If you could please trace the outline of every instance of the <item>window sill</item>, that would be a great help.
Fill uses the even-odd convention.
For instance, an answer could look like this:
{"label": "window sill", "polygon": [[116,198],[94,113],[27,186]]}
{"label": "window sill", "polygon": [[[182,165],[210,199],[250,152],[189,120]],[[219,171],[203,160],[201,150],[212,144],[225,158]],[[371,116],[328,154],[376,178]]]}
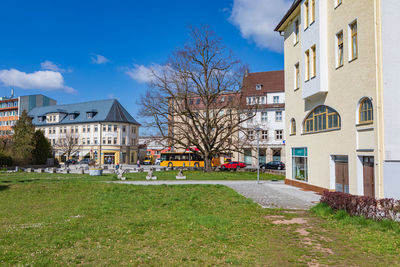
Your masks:
{"label": "window sill", "polygon": [[309,27],[311,27],[311,24],[312,26],[315,22],[315,20],[310,23]]}
{"label": "window sill", "polygon": [[343,4],[341,3],[340,3],[334,7],[335,10],[340,6]]}
{"label": "window sill", "polygon": [[350,63],[358,59],[358,57],[356,57],[350,60],[349,59],[349,63]]}
{"label": "window sill", "polygon": [[294,89],[295,92],[299,90],[301,88],[299,87]]}
{"label": "window sill", "polygon": [[296,47],[294,46],[298,46],[296,45],[300,42],[298,41],[296,41],[293,46]]}
{"label": "window sill", "polygon": [[316,75],[315,75],[311,77],[310,80],[314,79],[315,77],[316,79]]}
{"label": "window sill", "polygon": [[288,136],[295,136],[297,134],[295,133],[291,134]]}
{"label": "window sill", "polygon": [[370,122],[363,122],[356,124],[356,127],[362,126],[366,126],[374,124],[373,123],[373,121],[368,121]]}
{"label": "window sill", "polygon": [[305,27],[304,32],[308,30],[306,29],[308,29],[310,25],[309,25]]}
{"label": "window sill", "polygon": [[343,64],[338,66],[334,69],[337,70],[343,67],[344,65]]}
{"label": "window sill", "polygon": [[338,131],[342,129],[340,128],[335,129],[324,130],[313,132],[307,133],[303,133],[300,135],[308,135],[322,133],[329,132]]}
{"label": "window sill", "polygon": [[311,79],[307,79],[306,81],[305,79],[305,83],[309,82],[310,80]]}

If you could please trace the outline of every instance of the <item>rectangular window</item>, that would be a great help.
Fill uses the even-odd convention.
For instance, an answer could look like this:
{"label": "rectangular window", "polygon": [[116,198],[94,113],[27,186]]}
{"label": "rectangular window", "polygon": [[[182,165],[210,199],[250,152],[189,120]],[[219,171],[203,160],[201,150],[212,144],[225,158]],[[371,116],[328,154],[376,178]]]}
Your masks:
{"label": "rectangular window", "polygon": [[261,132],[261,139],[264,140],[268,140],[268,131],[264,130],[262,131]]}
{"label": "rectangular window", "polygon": [[126,132],[126,126],[123,126],[122,128],[122,132]]}
{"label": "rectangular window", "polygon": [[113,142],[114,140],[113,144],[116,145],[117,143],[117,138],[114,138]]}
{"label": "rectangular window", "polygon": [[84,145],[86,144],[86,140],[83,138],[81,142],[82,142],[83,146]]}
{"label": "rectangular window", "polygon": [[107,126],[108,130],[107,128],[108,132],[110,132],[112,131],[112,125],[109,125]]}
{"label": "rectangular window", "polygon": [[249,140],[254,140],[254,131],[250,130],[252,131],[247,131],[247,135]]}
{"label": "rectangular window", "polygon": [[299,20],[296,20],[294,24],[294,31],[295,35],[294,44],[297,44],[299,41],[300,25]]}
{"label": "rectangular window", "polygon": [[90,138],[87,138],[87,143],[89,146],[90,142]]}
{"label": "rectangular window", "polygon": [[84,125],[82,128],[82,132],[85,133],[86,131],[86,127]]}
{"label": "rectangular window", "polygon": [[307,182],[308,180],[308,152],[307,148],[292,148],[292,179],[295,180],[299,180]]}
{"label": "rectangular window", "polygon": [[98,144],[98,140],[97,137],[94,137],[94,144],[98,145],[96,144]]}
{"label": "rectangular window", "polygon": [[268,120],[268,114],[265,110],[265,112],[261,112],[261,122],[267,122]]}
{"label": "rectangular window", "polygon": [[298,62],[295,66],[295,89],[299,89],[300,87],[300,71],[299,64]]}
{"label": "rectangular window", "polygon": [[281,122],[282,120],[282,111],[276,111],[275,114],[275,121],[277,122]]}
{"label": "rectangular window", "polygon": [[112,140],[111,137],[108,137],[107,140],[107,144],[112,144]]}
{"label": "rectangular window", "polygon": [[309,3],[308,1],[309,0],[305,1],[304,6],[304,14],[305,28],[306,30],[309,26]]}
{"label": "rectangular window", "polygon": [[87,127],[87,131],[89,134],[91,126],[89,124]]}
{"label": "rectangular window", "polygon": [[102,144],[106,144],[106,138],[103,137],[102,142]]}
{"label": "rectangular window", "polygon": [[275,139],[278,140],[283,140],[283,130],[275,130]]}
{"label": "rectangular window", "polygon": [[311,48],[312,54],[312,77],[315,77],[316,75],[316,47],[315,45]]}
{"label": "rectangular window", "polygon": [[106,125],[103,125],[103,132],[105,132],[107,127]]}
{"label": "rectangular window", "polygon": [[96,126],[98,125],[94,126],[94,132],[98,132],[98,126]]}
{"label": "rectangular window", "polygon": [[126,143],[126,137],[122,137],[122,145],[125,145]]}
{"label": "rectangular window", "polygon": [[351,56],[350,60],[353,60],[357,58],[358,56],[358,44],[357,27],[357,22],[353,22],[355,23],[350,24],[351,42]]}
{"label": "rectangular window", "polygon": [[311,0],[311,23],[315,22],[315,0]]}
{"label": "rectangular window", "polygon": [[278,104],[279,102],[279,96],[273,96],[273,102],[274,104]]}
{"label": "rectangular window", "polygon": [[114,132],[117,132],[118,127],[116,126],[118,125],[114,125]]}
{"label": "rectangular window", "polygon": [[337,67],[339,67],[343,66],[343,31],[342,31],[336,35],[337,41]]}
{"label": "rectangular window", "polygon": [[306,63],[305,70],[305,79],[307,82],[310,78],[310,56],[309,51],[308,49],[305,53],[305,65]]}

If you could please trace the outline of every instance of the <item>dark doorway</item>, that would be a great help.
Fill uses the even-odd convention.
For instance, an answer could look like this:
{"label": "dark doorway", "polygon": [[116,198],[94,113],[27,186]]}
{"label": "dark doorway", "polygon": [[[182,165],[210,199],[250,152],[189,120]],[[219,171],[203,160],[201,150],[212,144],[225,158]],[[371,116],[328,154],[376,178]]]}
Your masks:
{"label": "dark doorway", "polygon": [[363,157],[363,174],[364,192],[364,196],[366,196],[375,197],[375,192],[374,173],[374,157]]}
{"label": "dark doorway", "polygon": [[335,166],[335,187],[336,191],[341,192],[349,193],[349,174],[348,169],[349,171],[348,164],[348,156],[334,156]]}

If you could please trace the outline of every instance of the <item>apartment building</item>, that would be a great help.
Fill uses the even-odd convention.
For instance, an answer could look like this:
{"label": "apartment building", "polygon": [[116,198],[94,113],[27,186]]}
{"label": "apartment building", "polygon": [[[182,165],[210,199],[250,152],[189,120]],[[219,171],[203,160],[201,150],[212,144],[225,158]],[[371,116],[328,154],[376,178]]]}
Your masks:
{"label": "apartment building", "polygon": [[112,163],[115,164],[127,164],[136,163],[138,150],[138,144],[139,124],[117,100],[113,99],[95,101],[72,104],[41,107],[35,108],[28,113],[33,119],[33,123],[37,129],[42,130],[52,145],[55,153],[55,156],[61,160],[66,160],[67,151],[72,152],[71,157],[79,159],[88,158],[96,160],[97,163],[102,164]]}
{"label": "apartment building", "polygon": [[12,128],[15,124],[22,112],[24,110],[28,112],[34,108],[44,106],[56,105],[58,102],[46,96],[40,94],[36,95],[32,95],[16,97],[12,93],[10,97],[0,97],[0,136],[7,136],[12,135],[13,131]]}
{"label": "apartment building", "polygon": [[399,69],[400,55],[397,48],[400,38],[400,34],[395,28],[400,2],[395,0],[356,1],[352,0],[296,0],[274,30],[280,32],[284,39],[285,65],[286,119],[287,140],[286,145],[287,162],[286,183],[316,190],[326,189],[346,192],[358,195],[400,198],[400,180],[398,176],[400,169],[400,120],[396,119],[398,101],[400,100],[400,91],[397,87],[400,83]]}
{"label": "apartment building", "polygon": [[[284,71],[270,71],[268,72],[262,72],[250,73],[246,72],[243,79],[242,92],[241,92],[245,107],[244,110],[253,110],[246,114],[252,118],[243,123],[243,129],[247,129],[240,135],[247,135],[247,140],[248,146],[244,145],[243,152],[240,156],[240,160],[244,162],[249,166],[257,166],[257,133],[259,136],[259,159],[260,163],[266,163],[272,161],[285,161],[285,104]],[[255,106],[254,109],[245,108]]]}

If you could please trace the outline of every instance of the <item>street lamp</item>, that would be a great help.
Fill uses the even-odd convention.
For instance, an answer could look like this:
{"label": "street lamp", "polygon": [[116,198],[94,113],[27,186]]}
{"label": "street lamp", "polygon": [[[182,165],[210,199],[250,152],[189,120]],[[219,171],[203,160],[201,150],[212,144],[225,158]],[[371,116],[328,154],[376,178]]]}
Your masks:
{"label": "street lamp", "polygon": [[257,182],[259,185],[260,181],[260,176],[259,178],[260,174],[259,153],[259,134],[262,129],[259,127],[255,128],[255,129],[257,137]]}

